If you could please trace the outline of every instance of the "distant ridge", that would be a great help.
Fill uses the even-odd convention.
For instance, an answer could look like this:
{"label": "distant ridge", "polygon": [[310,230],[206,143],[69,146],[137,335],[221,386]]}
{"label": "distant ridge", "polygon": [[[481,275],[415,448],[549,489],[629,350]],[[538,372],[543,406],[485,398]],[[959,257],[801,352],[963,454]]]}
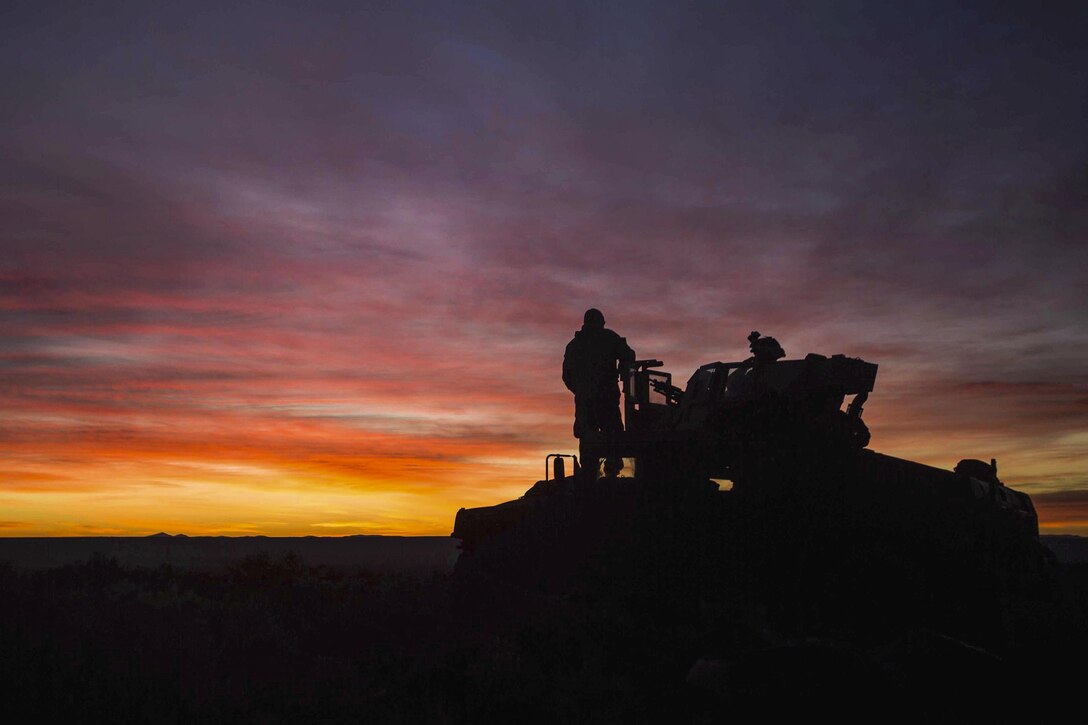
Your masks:
{"label": "distant ridge", "polygon": [[195,536],[159,532],[137,537],[102,537],[18,538],[0,537],[0,564],[5,561],[22,568],[43,569],[86,561],[96,556],[114,559],[121,565],[155,567],[165,564],[177,567],[205,570],[220,569],[250,557],[269,557],[274,561],[291,553],[305,566],[324,566],[352,570],[362,567],[373,571],[394,572],[448,572],[459,555],[458,541],[450,537],[402,537],[368,536],[337,537]]}
{"label": "distant ridge", "polygon": [[1088,537],[1073,535],[1041,535],[1039,541],[1048,547],[1058,560],[1063,563],[1088,563]]}

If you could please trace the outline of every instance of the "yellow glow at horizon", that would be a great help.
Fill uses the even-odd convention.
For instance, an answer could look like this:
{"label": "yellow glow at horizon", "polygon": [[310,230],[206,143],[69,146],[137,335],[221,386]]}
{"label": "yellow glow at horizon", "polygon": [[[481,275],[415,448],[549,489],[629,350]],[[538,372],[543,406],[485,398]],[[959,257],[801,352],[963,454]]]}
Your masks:
{"label": "yellow glow at horizon", "polygon": [[[140,463],[119,472],[118,467],[102,466],[97,475],[110,474],[108,485],[73,486],[68,490],[8,490],[0,492],[4,523],[0,536],[145,535],[161,531],[199,535],[259,535],[284,536],[370,534],[403,535],[449,535],[458,508],[493,504],[522,493],[535,465],[466,466],[463,474],[440,483],[422,480],[416,486],[405,486],[404,481],[362,478],[319,471],[290,470],[249,462],[172,461]],[[81,476],[94,475],[94,466],[83,467]]]}
{"label": "yellow glow at horizon", "polygon": [[[233,451],[201,448],[128,452],[113,447],[82,449],[80,463],[28,456],[0,476],[0,536],[146,535],[160,531],[198,535],[264,535],[283,536],[370,534],[449,535],[458,508],[490,505],[518,497],[542,476],[545,453],[574,451],[574,441],[561,439],[532,446],[509,447],[477,446],[471,458],[448,461],[441,446],[432,457],[344,458],[316,456],[296,460],[268,448],[241,458]],[[1084,488],[1085,434],[1074,433],[1040,446],[1028,441],[966,433],[952,437],[913,431],[884,434],[874,425],[874,450],[950,470],[960,458],[998,458],[1001,479],[1030,494]],[[1088,532],[1088,521],[1075,520],[1058,510],[1042,508],[1040,526],[1048,532]]]}

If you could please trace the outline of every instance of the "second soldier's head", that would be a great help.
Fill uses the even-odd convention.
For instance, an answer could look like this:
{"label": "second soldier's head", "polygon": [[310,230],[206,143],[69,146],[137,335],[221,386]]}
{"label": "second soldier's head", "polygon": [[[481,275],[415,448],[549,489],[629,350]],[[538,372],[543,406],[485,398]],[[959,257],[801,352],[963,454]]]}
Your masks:
{"label": "second soldier's head", "polygon": [[761,336],[758,332],[754,331],[748,337],[750,344],[750,349],[757,363],[768,363],[773,362],[785,356],[785,352],[775,338],[771,337]]}

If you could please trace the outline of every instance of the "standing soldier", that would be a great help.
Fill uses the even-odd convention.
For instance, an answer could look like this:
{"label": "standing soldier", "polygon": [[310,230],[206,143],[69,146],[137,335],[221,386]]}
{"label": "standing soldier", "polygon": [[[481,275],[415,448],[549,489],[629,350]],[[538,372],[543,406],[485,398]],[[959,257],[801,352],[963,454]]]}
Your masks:
{"label": "standing soldier", "polygon": [[619,408],[619,393],[617,382],[629,364],[635,360],[635,353],[627,344],[626,339],[606,327],[603,314],[594,307],[585,312],[583,325],[566,347],[563,364],[563,382],[575,396],[575,409],[574,436],[581,438],[588,433],[614,433],[623,431]]}

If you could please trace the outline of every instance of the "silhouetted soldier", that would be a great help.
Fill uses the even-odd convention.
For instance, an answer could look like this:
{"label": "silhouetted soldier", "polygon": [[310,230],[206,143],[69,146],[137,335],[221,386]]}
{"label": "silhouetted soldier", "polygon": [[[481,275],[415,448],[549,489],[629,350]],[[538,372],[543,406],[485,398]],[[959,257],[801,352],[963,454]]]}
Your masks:
{"label": "silhouetted soldier", "polygon": [[727,397],[754,395],[760,392],[761,373],[770,365],[785,356],[785,352],[774,337],[761,337],[759,332],[753,330],[748,337],[752,354],[745,362],[753,366],[747,369],[739,369],[730,374],[727,383]]}
{"label": "silhouetted soldier", "polygon": [[784,350],[775,338],[766,336],[761,336],[759,332],[753,330],[748,337],[752,357],[746,362],[751,362],[757,368],[761,368],[772,363],[785,356]]}
{"label": "silhouetted soldier", "polygon": [[613,331],[604,327],[604,316],[599,310],[592,308],[585,312],[583,325],[566,347],[563,364],[563,382],[575,396],[575,411],[574,434],[577,439],[594,432],[609,433],[623,431],[619,409],[619,393],[617,382],[626,367],[635,360],[635,353],[627,344],[626,340]]}

